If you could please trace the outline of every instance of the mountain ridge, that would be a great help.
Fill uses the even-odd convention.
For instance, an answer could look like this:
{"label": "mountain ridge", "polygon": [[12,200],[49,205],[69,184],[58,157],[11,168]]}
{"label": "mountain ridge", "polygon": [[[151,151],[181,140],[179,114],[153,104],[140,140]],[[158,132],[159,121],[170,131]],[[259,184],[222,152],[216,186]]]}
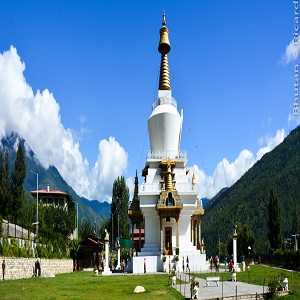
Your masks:
{"label": "mountain ridge", "polygon": [[278,198],[281,211],[281,220],[283,235],[286,237],[300,229],[299,210],[300,203],[297,198],[300,193],[300,127],[297,127],[287,136],[281,144],[265,155],[248,170],[234,185],[220,193],[210,200],[211,202],[203,219],[203,229],[204,237],[207,243],[207,247],[212,252],[217,253],[217,243],[218,237],[225,243],[232,232],[234,223],[239,223],[248,224],[254,233],[256,240],[256,251],[260,253],[266,253],[269,248],[267,235],[268,229],[267,225],[269,193],[272,189]]}
{"label": "mountain ridge", "polygon": [[96,223],[101,224],[106,221],[110,214],[110,204],[106,202],[101,202],[97,200],[90,200],[84,197],[79,196],[75,191],[63,178],[55,166],[50,166],[46,169],[40,162],[33,151],[29,147],[24,139],[14,132],[2,138],[0,144],[2,149],[8,153],[9,163],[10,170],[11,169],[16,156],[16,149],[15,145],[19,142],[27,145],[25,146],[26,152],[26,175],[24,185],[25,190],[29,192],[36,189],[36,174],[39,173],[39,188],[45,188],[48,184],[51,188],[55,188],[63,191],[69,194],[74,202],[79,204],[79,220],[81,221],[85,220],[91,223]]}

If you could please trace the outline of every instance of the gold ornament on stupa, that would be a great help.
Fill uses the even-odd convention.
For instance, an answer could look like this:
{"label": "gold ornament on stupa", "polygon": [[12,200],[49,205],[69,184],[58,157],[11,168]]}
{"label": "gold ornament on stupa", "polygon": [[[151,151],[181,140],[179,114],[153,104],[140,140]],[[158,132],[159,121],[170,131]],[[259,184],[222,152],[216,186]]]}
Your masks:
{"label": "gold ornament on stupa", "polygon": [[194,210],[193,215],[193,216],[197,216],[199,217],[203,216],[205,211],[204,210],[199,204],[199,200],[197,199],[196,209]]}
{"label": "gold ornament on stupa", "polygon": [[158,50],[161,54],[160,74],[159,81],[159,90],[171,90],[170,78],[169,69],[168,58],[167,54],[168,54],[171,48],[169,38],[167,25],[166,27],[166,17],[164,13],[163,15],[162,22],[162,26],[160,29],[160,39],[159,43]]}

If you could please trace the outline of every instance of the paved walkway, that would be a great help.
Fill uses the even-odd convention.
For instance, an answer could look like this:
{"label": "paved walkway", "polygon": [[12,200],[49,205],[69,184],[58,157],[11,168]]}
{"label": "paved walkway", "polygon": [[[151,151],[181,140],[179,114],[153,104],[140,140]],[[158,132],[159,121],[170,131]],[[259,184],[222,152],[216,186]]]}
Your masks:
{"label": "paved walkway", "polygon": [[[206,281],[203,279],[197,277],[196,280],[200,283],[199,294],[199,299],[203,300],[214,299],[218,298],[222,300],[222,297],[231,297],[236,295],[241,296],[261,294],[267,290],[267,287],[266,287],[240,282],[224,281],[222,286],[222,282],[220,282],[218,288],[215,283],[210,283],[208,287],[206,285]],[[176,285],[176,289],[186,298],[190,298],[190,284],[186,283],[187,284]],[[188,282],[188,275],[184,274],[181,274],[181,280],[187,282]]]}

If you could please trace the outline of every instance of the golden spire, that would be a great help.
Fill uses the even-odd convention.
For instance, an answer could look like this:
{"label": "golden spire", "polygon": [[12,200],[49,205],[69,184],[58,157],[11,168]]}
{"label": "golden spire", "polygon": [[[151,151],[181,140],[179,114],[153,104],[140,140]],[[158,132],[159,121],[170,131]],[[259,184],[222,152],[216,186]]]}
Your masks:
{"label": "golden spire", "polygon": [[176,164],[174,160],[167,159],[161,161],[162,175],[164,182],[165,190],[167,191],[171,191],[175,190],[173,178],[174,174],[173,173],[173,168],[174,168]]}
{"label": "golden spire", "polygon": [[165,187],[167,191],[172,191],[173,189],[173,183],[172,172],[171,165],[168,165],[167,168],[166,176],[165,181],[166,181],[165,183]]}
{"label": "golden spire", "polygon": [[168,33],[168,29],[166,25],[166,17],[164,13],[163,15],[162,22],[162,26],[160,30],[160,39],[159,43],[158,50],[161,54],[160,74],[159,83],[159,90],[171,90],[170,80],[169,69],[168,61],[168,57],[167,55],[171,48]]}

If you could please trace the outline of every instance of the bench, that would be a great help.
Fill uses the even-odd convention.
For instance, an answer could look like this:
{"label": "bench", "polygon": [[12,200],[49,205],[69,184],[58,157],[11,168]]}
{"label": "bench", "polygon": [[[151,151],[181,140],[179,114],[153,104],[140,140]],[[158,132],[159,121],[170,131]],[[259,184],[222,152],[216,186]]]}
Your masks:
{"label": "bench", "polygon": [[209,285],[209,283],[213,282],[216,283],[217,288],[219,285],[220,277],[216,277],[218,276],[214,277],[206,277],[206,287],[210,286]]}

